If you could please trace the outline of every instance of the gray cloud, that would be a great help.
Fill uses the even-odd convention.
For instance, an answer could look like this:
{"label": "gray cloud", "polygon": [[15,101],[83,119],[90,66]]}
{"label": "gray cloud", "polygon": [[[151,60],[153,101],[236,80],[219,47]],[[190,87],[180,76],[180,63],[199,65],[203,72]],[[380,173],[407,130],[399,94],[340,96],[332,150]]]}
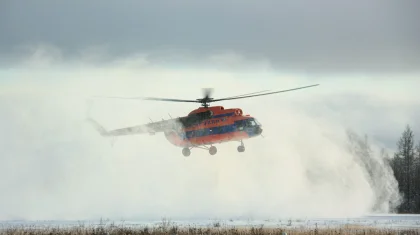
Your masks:
{"label": "gray cloud", "polygon": [[[417,1],[396,2],[392,1],[336,1],[328,0],[312,2],[308,1],[188,1],[167,2],[153,1],[124,1],[124,3],[112,1],[78,1],[60,2],[48,0],[35,1],[37,2],[3,1],[0,10],[0,53],[7,55],[8,60],[3,60],[3,64],[11,60],[10,56],[19,54],[26,45],[35,45],[39,43],[51,44],[63,49],[63,54],[65,58],[77,55],[83,50],[90,47],[104,46],[108,50],[110,58],[140,52],[147,52],[154,60],[176,63],[195,61],[212,54],[226,51],[240,54],[247,58],[261,58],[271,61],[271,66],[283,71],[301,71],[327,73],[353,72],[357,73],[370,72],[382,73],[418,71],[420,63],[420,29],[418,25],[420,18],[416,11],[420,6]],[[183,57],[166,57],[182,51]]]}

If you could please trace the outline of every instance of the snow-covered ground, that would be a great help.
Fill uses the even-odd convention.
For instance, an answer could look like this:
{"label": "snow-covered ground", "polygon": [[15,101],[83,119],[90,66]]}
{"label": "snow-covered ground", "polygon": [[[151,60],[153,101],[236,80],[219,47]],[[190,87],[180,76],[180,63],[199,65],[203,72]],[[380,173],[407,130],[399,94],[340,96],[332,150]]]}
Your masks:
{"label": "snow-covered ground", "polygon": [[319,227],[317,228],[334,227],[344,225],[367,226],[371,227],[394,228],[416,228],[420,229],[420,214],[412,215],[404,215],[389,214],[385,215],[372,215],[363,217],[355,218],[291,218],[259,220],[243,219],[220,220],[216,219],[202,220],[194,220],[182,221],[165,219],[154,221],[136,221],[132,220],[128,221],[106,220],[88,221],[89,220],[76,221],[0,221],[0,225],[2,228],[14,226],[37,228],[48,227],[69,227],[85,225],[86,226],[96,226],[105,225],[105,226],[113,224],[116,226],[124,225],[126,227],[142,227],[146,226],[151,227],[176,225],[180,227],[190,226],[193,227],[231,227],[229,226],[240,227],[258,226],[271,227],[308,228]]}

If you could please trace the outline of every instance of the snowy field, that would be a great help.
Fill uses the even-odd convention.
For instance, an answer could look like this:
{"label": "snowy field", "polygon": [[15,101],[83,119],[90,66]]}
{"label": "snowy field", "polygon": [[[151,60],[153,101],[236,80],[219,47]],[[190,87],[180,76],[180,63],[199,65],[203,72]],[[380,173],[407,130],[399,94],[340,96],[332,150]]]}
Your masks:
{"label": "snowy field", "polygon": [[1,228],[19,227],[37,228],[58,227],[62,228],[69,227],[77,227],[82,226],[86,227],[109,226],[111,225],[129,227],[158,227],[175,225],[178,227],[219,227],[260,227],[262,226],[266,228],[271,227],[300,228],[300,229],[319,228],[331,228],[348,225],[353,226],[384,228],[420,229],[420,214],[412,215],[400,215],[391,214],[387,215],[372,215],[363,217],[355,218],[291,218],[259,220],[245,219],[217,220],[219,219],[178,221],[178,220],[163,219],[156,221],[137,221],[111,220],[103,219],[95,221],[86,220],[76,221],[21,221],[17,220],[11,221],[1,221]]}

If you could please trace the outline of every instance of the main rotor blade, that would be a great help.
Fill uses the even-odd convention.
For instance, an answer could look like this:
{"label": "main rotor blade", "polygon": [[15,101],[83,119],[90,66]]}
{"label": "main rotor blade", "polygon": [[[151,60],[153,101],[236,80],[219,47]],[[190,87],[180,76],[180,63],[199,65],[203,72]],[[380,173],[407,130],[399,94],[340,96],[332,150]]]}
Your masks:
{"label": "main rotor blade", "polygon": [[316,85],[304,86],[306,87],[301,87],[285,90],[278,91],[261,94],[251,95],[246,96],[232,97],[223,98],[219,99],[215,99],[210,102],[212,102],[228,100],[239,99],[253,97],[267,95],[279,93],[291,91],[296,90],[312,87],[320,85],[318,84],[314,84]]}
{"label": "main rotor blade", "polygon": [[199,101],[195,100],[184,100],[178,99],[162,98],[148,97],[144,97],[140,99],[147,100],[162,101],[179,102],[189,102],[200,103]]}
{"label": "main rotor blade", "polygon": [[255,92],[239,95],[233,96],[224,98],[224,99],[228,99],[236,97],[240,97],[254,94],[265,92],[269,91],[270,90],[265,90],[263,91]]}
{"label": "main rotor blade", "polygon": [[179,102],[190,102],[199,103],[199,101],[195,100],[187,100],[175,99],[165,98],[147,97],[117,97],[99,96],[95,96],[98,98],[105,98],[122,99],[138,99],[147,100],[162,101]]}

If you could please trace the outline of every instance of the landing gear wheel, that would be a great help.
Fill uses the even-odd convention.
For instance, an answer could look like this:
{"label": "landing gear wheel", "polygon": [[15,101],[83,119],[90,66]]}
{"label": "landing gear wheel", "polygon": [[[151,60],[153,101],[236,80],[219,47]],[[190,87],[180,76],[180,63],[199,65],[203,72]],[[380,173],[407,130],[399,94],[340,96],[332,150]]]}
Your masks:
{"label": "landing gear wheel", "polygon": [[185,157],[186,157],[190,156],[191,152],[189,148],[183,148],[182,153]]}
{"label": "landing gear wheel", "polygon": [[217,148],[215,146],[211,146],[209,149],[210,156],[211,155],[215,155],[217,152]]}
{"label": "landing gear wheel", "polygon": [[245,146],[241,146],[243,145],[239,146],[238,145],[237,150],[239,152],[244,152],[245,150]]}

